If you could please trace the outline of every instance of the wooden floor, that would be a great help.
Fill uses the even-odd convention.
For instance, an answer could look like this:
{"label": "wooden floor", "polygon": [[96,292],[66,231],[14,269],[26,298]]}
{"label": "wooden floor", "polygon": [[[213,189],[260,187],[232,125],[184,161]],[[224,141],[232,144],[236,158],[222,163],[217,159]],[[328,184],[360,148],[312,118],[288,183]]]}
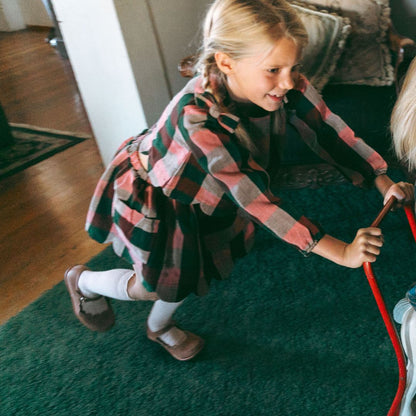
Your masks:
{"label": "wooden floor", "polygon": [[[103,168],[95,141],[91,138],[0,182],[0,324],[4,322],[61,280],[67,267],[75,263],[83,263],[102,250],[103,246],[89,239],[84,229],[85,216],[92,193]],[[0,33],[0,101],[10,122],[27,124],[56,130],[92,134],[69,62],[61,57],[45,40],[49,29],[32,29],[16,32]]]}

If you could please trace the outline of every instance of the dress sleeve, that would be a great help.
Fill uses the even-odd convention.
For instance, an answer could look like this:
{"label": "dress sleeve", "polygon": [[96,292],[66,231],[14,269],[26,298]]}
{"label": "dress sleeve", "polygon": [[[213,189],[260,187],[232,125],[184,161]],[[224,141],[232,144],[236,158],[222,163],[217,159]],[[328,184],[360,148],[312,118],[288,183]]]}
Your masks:
{"label": "dress sleeve", "polygon": [[330,111],[320,95],[304,76],[300,76],[294,89],[287,94],[288,101],[287,105],[289,122],[297,129],[301,137],[310,148],[322,158],[339,169],[356,185],[372,186],[376,176],[386,173],[387,169],[387,164],[381,156],[361,139],[355,136],[353,131],[341,118]]}
{"label": "dress sleeve", "polygon": [[[295,246],[304,254],[308,254],[323,235],[320,227],[295,210],[292,206],[285,204],[282,200],[271,193],[268,188],[268,174],[250,157],[249,152],[237,143],[232,131],[219,126],[220,121],[215,128],[216,121],[203,110],[195,106],[186,106],[179,125],[180,135],[207,176],[214,178],[215,182],[220,185],[224,192],[237,206],[243,210],[254,220],[285,242]],[[209,187],[211,181],[207,180],[200,185]]]}

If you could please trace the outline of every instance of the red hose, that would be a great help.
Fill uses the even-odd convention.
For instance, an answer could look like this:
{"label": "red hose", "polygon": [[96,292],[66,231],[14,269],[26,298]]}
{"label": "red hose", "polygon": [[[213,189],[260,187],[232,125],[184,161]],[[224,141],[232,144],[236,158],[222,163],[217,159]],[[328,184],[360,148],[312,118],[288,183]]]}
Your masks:
{"label": "red hose", "polygon": [[[406,369],[406,362],[402,346],[395,326],[386,306],[380,291],[370,263],[366,262],[362,265],[381,314],[395,351],[399,369],[399,379],[398,388],[394,399],[387,416],[398,416],[400,411],[400,407],[406,386],[406,378],[407,374]],[[386,214],[388,213],[396,201],[396,199],[393,195],[383,208],[383,209],[371,225],[373,227],[377,227]],[[408,206],[405,206],[405,211],[413,235],[416,242],[416,223],[414,213],[412,207]]]}

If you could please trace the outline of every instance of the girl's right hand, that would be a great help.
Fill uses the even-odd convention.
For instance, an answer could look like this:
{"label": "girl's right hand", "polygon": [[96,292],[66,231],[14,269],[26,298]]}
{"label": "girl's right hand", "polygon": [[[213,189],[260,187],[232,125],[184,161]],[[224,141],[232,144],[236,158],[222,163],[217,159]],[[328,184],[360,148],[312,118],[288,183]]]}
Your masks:
{"label": "girl's right hand", "polygon": [[372,227],[359,229],[352,243],[346,245],[344,250],[343,263],[346,267],[355,268],[361,267],[364,262],[369,262],[371,263],[376,261],[377,257],[380,253],[380,249],[383,245],[384,241],[382,233],[380,228]]}

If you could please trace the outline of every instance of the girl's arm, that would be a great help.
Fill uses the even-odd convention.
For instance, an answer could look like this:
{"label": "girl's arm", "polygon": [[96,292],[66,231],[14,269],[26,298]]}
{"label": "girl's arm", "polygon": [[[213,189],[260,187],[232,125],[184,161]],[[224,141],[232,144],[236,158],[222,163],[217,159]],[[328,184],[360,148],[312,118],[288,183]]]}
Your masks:
{"label": "girl's arm", "polygon": [[321,96],[305,77],[300,76],[294,89],[287,93],[288,100],[287,107],[292,110],[289,117],[290,122],[298,131],[301,137],[315,153],[330,164],[336,166],[354,184],[369,187],[373,185],[375,177],[387,173],[387,163],[380,155],[360,138],[356,136],[354,132],[341,118],[329,109]]}
{"label": "girl's arm", "polygon": [[395,183],[386,175],[387,165],[380,155],[370,147],[361,139],[355,136],[354,132],[346,125],[342,119],[330,111],[321,97],[305,77],[299,77],[297,88],[288,93],[292,98],[291,106],[296,110],[296,114],[316,133],[316,137],[312,136],[306,139],[313,142],[312,148],[324,159],[331,163],[335,162],[339,168],[345,167],[349,169],[343,172],[356,185],[364,182],[370,187],[374,181],[377,188],[384,197],[384,204],[393,195],[400,201],[410,201],[414,199],[414,186],[404,182]]}
{"label": "girl's arm", "polygon": [[316,245],[312,250],[312,252],[340,265],[352,268],[358,268],[365,262],[374,262],[379,254],[384,241],[380,228],[370,227],[369,228],[359,229],[353,242],[348,244],[329,235],[325,235]]}
{"label": "girl's arm", "polygon": [[[368,228],[359,229],[353,242],[348,244],[329,235],[323,236],[312,250],[312,252],[338,264],[348,267],[353,268],[361,267],[364,262],[375,262],[379,253],[384,241],[380,228],[370,227]],[[376,187],[384,197],[384,203],[388,202],[391,196],[395,196],[399,201],[412,201],[414,198],[414,188],[411,184],[403,182],[395,183],[386,175],[381,175],[376,177],[375,182]]]}
{"label": "girl's arm", "polygon": [[395,196],[398,201],[411,202],[414,198],[414,186],[409,183],[403,182],[394,183],[388,176],[384,174],[376,177],[375,181],[375,185],[380,192],[384,198],[384,204],[392,197],[390,196]]}

